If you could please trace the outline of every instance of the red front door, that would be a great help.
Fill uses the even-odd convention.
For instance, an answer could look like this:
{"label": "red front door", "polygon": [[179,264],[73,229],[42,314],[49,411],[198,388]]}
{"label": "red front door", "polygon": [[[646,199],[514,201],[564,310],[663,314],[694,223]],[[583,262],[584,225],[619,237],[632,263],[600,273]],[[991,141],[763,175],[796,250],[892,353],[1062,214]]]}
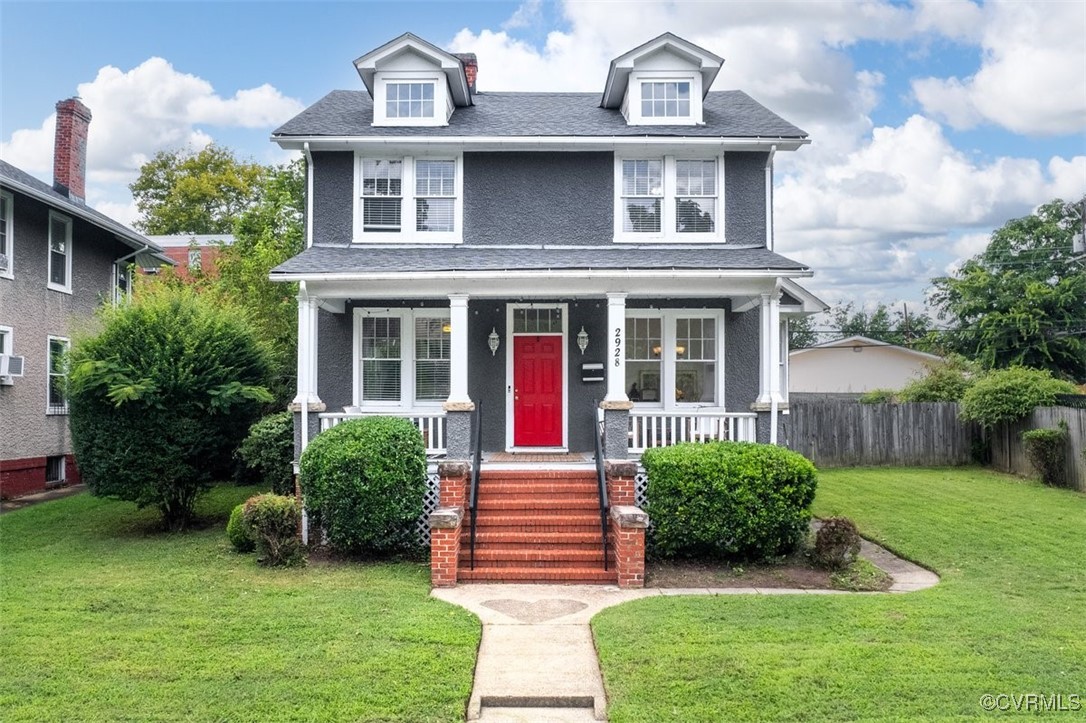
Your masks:
{"label": "red front door", "polygon": [[514,401],[513,405],[514,423],[514,446],[519,447],[561,447],[563,414],[562,335],[525,335],[514,337]]}

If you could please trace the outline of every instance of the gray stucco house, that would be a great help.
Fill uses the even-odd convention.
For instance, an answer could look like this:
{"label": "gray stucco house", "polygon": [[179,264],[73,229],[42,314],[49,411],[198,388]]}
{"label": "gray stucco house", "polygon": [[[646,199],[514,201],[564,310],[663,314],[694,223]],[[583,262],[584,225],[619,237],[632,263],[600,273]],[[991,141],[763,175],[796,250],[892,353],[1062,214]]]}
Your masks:
{"label": "gray stucco house", "polygon": [[603,455],[612,460],[634,459],[646,447],[703,439],[776,441],[774,419],[787,408],[787,317],[821,311],[825,306],[797,283],[812,270],[773,251],[773,156],[808,144],[808,135],[739,91],[708,92],[724,60],[668,32],[614,59],[597,93],[487,93],[475,88],[480,66],[472,54],[454,55],[408,33],[355,60],[365,89],[332,92],[272,133],[280,147],[304,152],[308,167],[307,249],[272,271],[272,280],[299,282],[298,443],[353,415],[393,414],[412,418],[423,431],[431,454],[451,460],[469,460],[473,419],[478,412],[484,473],[521,460],[591,468],[597,432],[605,428]]}
{"label": "gray stucco house", "polygon": [[72,457],[64,385],[67,372],[64,357],[75,333],[84,328],[98,305],[119,300],[128,293],[130,266],[156,267],[169,262],[151,241],[85,204],[85,161],[90,111],[76,98],[58,102],[53,186],[43,182],[4,161],[0,161],[0,411],[4,430],[0,437],[0,496],[12,497],[79,481],[79,471]]}

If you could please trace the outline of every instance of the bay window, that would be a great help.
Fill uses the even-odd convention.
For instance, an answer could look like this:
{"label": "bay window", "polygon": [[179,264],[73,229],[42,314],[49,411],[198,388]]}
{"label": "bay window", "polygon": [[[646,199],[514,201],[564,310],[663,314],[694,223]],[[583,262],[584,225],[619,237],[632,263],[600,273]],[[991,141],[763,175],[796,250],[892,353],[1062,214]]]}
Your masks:
{"label": "bay window", "polygon": [[355,309],[355,406],[407,408],[440,404],[448,398],[450,390],[450,324],[448,311],[439,309]]}
{"label": "bay window", "polygon": [[721,378],[717,371],[722,354],[722,311],[670,310],[629,310],[626,321],[626,390],[631,401],[664,408],[687,406],[723,406]]}

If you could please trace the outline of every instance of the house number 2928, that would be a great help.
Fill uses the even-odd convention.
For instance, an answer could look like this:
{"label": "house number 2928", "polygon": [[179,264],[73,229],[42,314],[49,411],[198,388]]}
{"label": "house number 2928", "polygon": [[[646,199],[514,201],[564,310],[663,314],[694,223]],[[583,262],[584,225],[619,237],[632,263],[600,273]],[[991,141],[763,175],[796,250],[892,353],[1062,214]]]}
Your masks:
{"label": "house number 2928", "polygon": [[613,354],[614,360],[614,366],[617,368],[621,366],[622,346],[622,328],[615,328],[614,343],[614,350]]}

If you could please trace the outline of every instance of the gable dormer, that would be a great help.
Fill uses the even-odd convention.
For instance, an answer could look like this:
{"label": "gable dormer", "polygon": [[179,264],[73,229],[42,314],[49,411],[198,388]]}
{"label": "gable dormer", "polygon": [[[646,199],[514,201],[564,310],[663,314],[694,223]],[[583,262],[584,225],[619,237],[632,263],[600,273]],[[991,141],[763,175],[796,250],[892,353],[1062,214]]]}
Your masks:
{"label": "gable dormer", "polygon": [[621,110],[629,125],[697,125],[704,123],[702,102],[721,68],[723,59],[704,49],[668,32],[618,57],[611,62],[602,100],[601,107]]}
{"label": "gable dormer", "polygon": [[456,108],[472,105],[474,77],[470,78],[462,59],[443,50],[410,33],[406,33],[398,38],[362,56],[355,61],[355,66],[374,103],[374,126],[445,126]]}

